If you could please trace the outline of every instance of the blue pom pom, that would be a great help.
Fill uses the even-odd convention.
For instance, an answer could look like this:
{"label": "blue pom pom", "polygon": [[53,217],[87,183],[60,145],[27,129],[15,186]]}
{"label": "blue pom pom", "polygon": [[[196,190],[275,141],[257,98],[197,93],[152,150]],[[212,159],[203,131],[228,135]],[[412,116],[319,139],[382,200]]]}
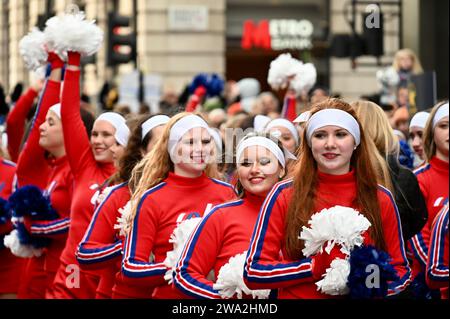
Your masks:
{"label": "blue pom pom", "polygon": [[410,147],[406,141],[400,140],[399,144],[400,144],[399,160],[400,164],[411,169],[413,168],[414,162],[414,155]]}
{"label": "blue pom pom", "polygon": [[58,214],[54,211],[51,205],[49,198],[43,195],[42,191],[37,187],[32,185],[28,185],[18,189],[10,196],[9,200],[9,204],[12,211],[12,217],[31,217],[32,220],[52,220],[58,218]]}
{"label": "blue pom pom", "polygon": [[[348,297],[355,299],[359,299],[382,298],[387,296],[388,292],[388,282],[398,280],[399,278],[393,266],[389,263],[390,259],[389,255],[385,252],[379,250],[373,246],[367,246],[357,247],[350,253],[350,273],[348,279],[348,285],[350,292]],[[373,281],[369,276],[373,275]]]}
{"label": "blue pom pom", "polygon": [[201,73],[194,77],[193,81],[189,86],[189,91],[191,94],[200,86],[204,86],[206,89],[208,81],[207,74]]}
{"label": "blue pom pom", "polygon": [[[49,197],[43,195],[42,191],[37,186],[29,185],[18,189],[9,197],[9,206],[12,213],[12,217],[26,217],[31,218],[32,221],[47,220],[53,220],[58,218],[58,213],[52,208]],[[23,244],[27,245],[31,245],[36,248],[40,248],[48,246],[51,241],[49,238],[31,236],[24,224],[19,222],[15,226],[18,232],[19,241]]]}
{"label": "blue pom pom", "polygon": [[205,87],[208,97],[219,96],[222,92],[224,88],[224,81],[217,74],[213,74],[210,76],[204,73],[200,73],[194,77],[193,81],[189,86],[189,91],[192,95],[196,89],[200,86]]}
{"label": "blue pom pom", "polygon": [[11,216],[9,208],[8,201],[2,198],[0,198],[0,225],[5,224],[10,220]]}

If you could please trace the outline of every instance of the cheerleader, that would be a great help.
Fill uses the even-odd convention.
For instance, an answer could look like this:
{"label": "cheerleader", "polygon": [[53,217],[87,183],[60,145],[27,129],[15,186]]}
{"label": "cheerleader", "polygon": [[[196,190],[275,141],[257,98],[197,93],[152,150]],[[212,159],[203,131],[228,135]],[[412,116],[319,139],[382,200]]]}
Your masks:
{"label": "cheerleader", "polygon": [[441,295],[442,299],[449,299],[449,241],[449,210],[448,199],[446,199],[446,203],[442,209],[437,215],[432,227],[430,245],[426,270],[426,279],[428,286],[433,289],[437,289],[441,288]]}
{"label": "cheerleader", "polygon": [[32,237],[43,237],[52,239],[51,243],[45,249],[42,255],[38,257],[35,256],[28,258],[22,276],[18,298],[26,298],[43,299],[50,288],[59,265],[59,260],[61,252],[64,247],[70,222],[69,215],[73,180],[65,153],[62,130],[59,99],[63,62],[56,54],[50,52],[48,60],[52,71],[47,82],[28,138],[20,155],[17,167],[17,176],[18,186],[33,185],[38,186],[49,199],[53,209],[58,213],[59,218],[54,220],[46,220],[32,221],[26,216],[24,224]]}
{"label": "cheerleader", "polygon": [[391,263],[400,279],[389,283],[389,295],[400,293],[409,282],[410,272],[406,258],[397,209],[391,193],[384,187],[377,184],[378,177],[373,164],[375,160],[371,156],[377,153],[372,143],[368,143],[354,112],[350,105],[337,99],[330,99],[314,105],[303,138],[300,150],[301,156],[295,168],[293,180],[278,183],[267,196],[255,226],[244,268],[244,281],[250,289],[279,289],[278,298],[329,298],[330,296],[319,292],[315,284],[323,276],[335,257],[342,257],[342,251],[336,246],[328,253],[318,253],[310,257],[305,257],[302,251],[305,244],[299,237],[300,230],[310,221],[312,214],[337,205],[350,207],[361,212],[372,226],[363,234],[364,245],[370,244],[387,252],[392,259]]}
{"label": "cheerleader", "polygon": [[[98,273],[80,269],[75,256],[76,249],[84,235],[93,214],[95,202],[89,201],[98,190],[99,186],[114,173],[115,169],[113,161],[113,155],[110,148],[115,142],[115,133],[125,124],[125,119],[117,113],[110,112],[101,114],[94,123],[90,139],[84,129],[80,114],[80,56],[78,52],[69,51],[61,100],[61,116],[62,120],[65,146],[67,157],[74,180],[73,195],[70,210],[70,226],[67,241],[61,256],[61,263],[54,280],[52,294],[47,294],[46,298],[56,298],[60,299],[73,298],[94,298],[100,277]],[[75,131],[78,138],[72,138]]]}
{"label": "cheerleader", "polygon": [[132,196],[132,212],[126,229],[127,233],[122,268],[124,280],[132,285],[139,285],[153,290],[152,298],[178,298],[184,296],[165,281],[164,275],[168,269],[163,262],[168,251],[172,250],[169,238],[179,222],[195,217],[201,217],[215,205],[236,198],[232,186],[211,177],[217,176],[217,170],[215,164],[211,164],[214,159],[214,142],[209,132],[207,123],[199,116],[186,113],[181,113],[174,116],[168,123],[165,128],[162,136],[153,149],[134,169],[132,180],[138,178],[139,182]]}
{"label": "cheerleader", "polygon": [[13,255],[10,250],[5,248],[3,244],[4,236],[8,234],[13,228],[7,208],[5,207],[6,201],[13,191],[14,185],[14,177],[16,169],[16,165],[12,162],[2,157],[1,140],[0,138],[0,261],[0,299],[7,299],[16,298],[18,292],[20,276],[25,260],[24,260]]}
{"label": "cheerleader", "polygon": [[417,177],[421,191],[425,199],[428,211],[428,220],[422,231],[415,236],[410,241],[411,246],[415,259],[413,265],[413,275],[415,276],[424,271],[427,263],[428,249],[431,227],[434,220],[438,212],[442,209],[444,201],[448,196],[449,184],[449,105],[448,102],[436,105],[431,112],[424,131],[424,152],[428,162],[414,171]]}
{"label": "cheerleader", "polygon": [[[138,123],[131,135],[122,156],[118,154],[120,146],[112,146],[113,152],[117,158],[120,158],[118,170],[114,177],[116,185],[112,189],[96,210],[89,226],[77,250],[77,260],[82,268],[103,270],[95,298],[111,298],[114,289],[114,298],[137,298],[146,294],[150,298],[150,291],[143,292],[139,295],[134,295],[127,285],[121,284],[120,267],[122,252],[123,235],[115,226],[122,217],[121,213],[131,197],[128,183],[133,168],[152,147],[161,136],[162,130],[170,118],[164,115],[158,115],[150,117],[145,116]],[[122,138],[116,136],[119,145]]]}
{"label": "cheerleader", "polygon": [[[240,143],[237,148],[236,155],[238,182],[236,186],[240,199],[216,206],[211,211],[200,223],[183,249],[174,280],[176,287],[186,294],[195,298],[221,298],[222,294],[214,284],[223,266],[229,262],[230,258],[243,253],[248,249],[250,238],[260,209],[265,197],[275,183],[284,178],[286,161],[281,142],[275,142],[266,134],[249,133]],[[208,275],[212,269],[216,277],[213,281]]]}
{"label": "cheerleader", "polygon": [[425,156],[423,146],[423,135],[426,124],[429,116],[429,112],[417,112],[412,118],[409,125],[409,133],[412,147],[416,155],[419,165],[415,165],[415,167],[422,165],[424,160],[425,160]]}

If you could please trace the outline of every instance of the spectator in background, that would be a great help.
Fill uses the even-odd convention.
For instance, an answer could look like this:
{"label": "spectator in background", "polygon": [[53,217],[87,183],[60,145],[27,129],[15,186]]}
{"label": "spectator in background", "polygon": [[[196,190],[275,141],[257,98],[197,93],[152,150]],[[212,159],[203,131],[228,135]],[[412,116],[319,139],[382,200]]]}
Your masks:
{"label": "spectator in background", "polygon": [[221,125],[227,120],[227,116],[225,111],[223,109],[219,108],[212,110],[208,115],[208,121],[210,126],[216,128],[220,128]]}
{"label": "spectator in background", "polygon": [[[256,103],[252,109],[252,113],[255,114],[267,115],[271,117],[279,117],[280,110],[279,107],[279,101],[275,95],[271,92],[267,91],[259,94],[257,98]],[[277,116],[274,115],[276,114]]]}
{"label": "spectator in background", "polygon": [[177,92],[173,86],[169,85],[165,85],[163,88],[161,99],[159,106],[160,108],[160,112],[166,115],[171,116],[181,111],[181,108],[179,104],[179,96]]}
{"label": "spectator in background", "polygon": [[324,86],[320,86],[318,85],[314,87],[309,91],[309,98],[310,104],[314,104],[322,101],[330,97],[330,93],[328,88]]}

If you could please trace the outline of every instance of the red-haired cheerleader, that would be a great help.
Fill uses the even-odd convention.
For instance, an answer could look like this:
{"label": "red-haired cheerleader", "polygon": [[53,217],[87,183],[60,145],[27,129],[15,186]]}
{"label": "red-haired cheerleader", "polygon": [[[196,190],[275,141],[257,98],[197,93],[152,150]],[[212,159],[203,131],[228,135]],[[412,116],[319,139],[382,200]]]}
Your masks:
{"label": "red-haired cheerleader", "polygon": [[[410,271],[405,253],[398,213],[390,191],[376,183],[380,179],[374,168],[375,161],[382,163],[382,158],[376,158],[375,146],[367,140],[352,108],[348,103],[335,99],[330,99],[314,105],[302,141],[299,161],[295,168],[293,179],[277,184],[267,196],[255,226],[244,268],[244,281],[250,289],[279,289],[278,298],[328,298],[332,295],[351,294],[355,293],[344,279],[336,292],[334,283],[330,283],[327,270],[337,270],[341,274],[337,277],[351,279],[348,263],[355,265],[354,254],[373,249],[380,250],[378,264],[383,265],[392,278],[399,277],[386,282],[385,290],[380,290],[377,296],[397,294],[405,289],[410,279]],[[357,241],[350,241],[346,237],[332,238],[333,232],[339,232],[344,228],[354,226],[346,223],[337,224],[336,216],[344,219],[352,217],[358,220],[357,237],[362,236]],[[310,240],[318,227],[327,229],[328,233],[325,241],[315,247]],[[366,296],[373,296],[372,290],[364,286],[365,278],[352,277],[354,285],[359,284]],[[370,252],[366,257],[375,257]],[[346,267],[339,269],[340,264]]]}
{"label": "red-haired cheerleader", "polygon": [[179,222],[195,217],[201,217],[215,205],[226,201],[235,198],[235,193],[230,185],[212,178],[217,175],[216,164],[212,163],[215,149],[214,142],[209,132],[207,123],[199,116],[186,113],[182,113],[174,116],[167,124],[161,138],[150,153],[135,168],[133,175],[140,178],[131,200],[132,208],[128,224],[122,268],[123,279],[133,285],[139,285],[153,290],[152,298],[178,298],[184,295],[165,281],[164,276],[169,269],[165,266],[164,261],[168,252],[172,250],[172,245],[169,241],[171,235]]}
{"label": "red-haired cheerleader", "polygon": [[426,279],[428,286],[434,289],[441,289],[441,295],[442,299],[449,299],[449,219],[449,208],[448,199],[446,199],[446,203],[442,209],[437,215],[432,227],[430,244],[426,272]]}
{"label": "red-haired cheerleader", "polygon": [[[238,182],[236,187],[241,199],[219,205],[213,208],[209,214],[202,219],[199,225],[190,237],[181,254],[174,278],[175,286],[186,294],[195,298],[223,298],[242,297],[242,291],[235,293],[236,282],[229,282],[231,276],[226,277],[226,270],[236,258],[240,258],[244,261],[256,220],[265,197],[270,190],[286,173],[286,161],[281,142],[270,139],[267,134],[258,134],[250,133],[240,143],[237,148],[236,155]],[[243,263],[236,269],[242,282]],[[216,279],[208,277],[212,270]],[[244,290],[244,295],[250,292]],[[230,293],[224,290],[231,289]]]}
{"label": "red-haired cheerleader", "polygon": [[[90,269],[104,269],[96,294],[96,298],[111,298],[113,294],[115,298],[136,298],[144,296],[151,297],[150,291],[139,291],[138,287],[129,288],[129,285],[122,285],[120,268],[124,235],[116,225],[121,226],[118,222],[122,217],[121,212],[126,211],[125,207],[131,196],[128,183],[131,176],[131,171],[144,155],[150,151],[160,137],[163,129],[169,118],[163,114],[150,117],[146,116],[138,122],[127,143],[123,156],[118,155],[119,146],[111,147],[116,157],[120,157],[118,171],[115,176],[119,184],[113,187],[107,196],[96,209],[89,226],[77,250],[77,260],[82,268]],[[119,144],[122,139],[115,137]],[[139,294],[134,293],[138,290]]]}

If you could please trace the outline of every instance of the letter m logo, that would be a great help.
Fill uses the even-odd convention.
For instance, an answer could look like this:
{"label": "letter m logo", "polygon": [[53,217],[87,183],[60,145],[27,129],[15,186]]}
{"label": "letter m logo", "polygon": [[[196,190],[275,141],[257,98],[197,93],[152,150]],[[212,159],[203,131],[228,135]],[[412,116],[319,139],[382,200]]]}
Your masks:
{"label": "letter m logo", "polygon": [[243,49],[248,50],[252,48],[253,46],[265,49],[271,49],[271,40],[269,30],[269,24],[268,20],[261,20],[257,26],[252,20],[245,20],[243,27],[243,34],[242,38],[241,45]]}

